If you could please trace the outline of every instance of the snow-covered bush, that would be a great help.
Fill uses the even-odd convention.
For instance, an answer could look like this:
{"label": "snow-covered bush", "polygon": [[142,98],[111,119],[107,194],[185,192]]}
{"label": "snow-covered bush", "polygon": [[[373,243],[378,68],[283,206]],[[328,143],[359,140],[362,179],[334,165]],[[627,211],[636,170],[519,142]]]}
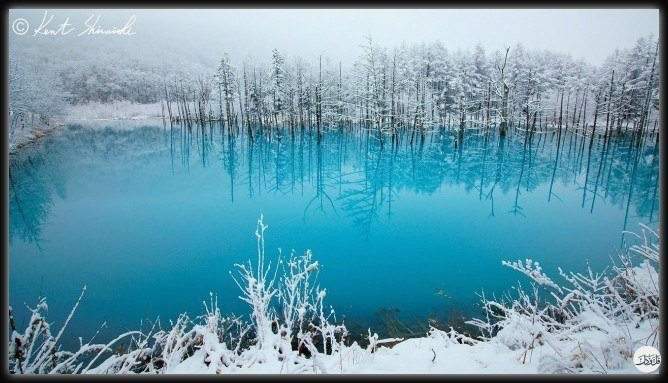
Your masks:
{"label": "snow-covered bush", "polygon": [[[490,335],[486,338],[502,343],[512,350],[521,350],[520,363],[526,363],[536,349],[540,347],[550,351],[541,353],[539,369],[544,372],[604,372],[625,367],[630,361],[634,350],[641,345],[655,345],[658,341],[659,297],[658,282],[658,234],[643,225],[640,244],[629,247],[628,251],[619,255],[620,265],[614,265],[611,269],[595,274],[589,267],[587,273],[559,272],[565,284],[559,285],[544,273],[539,264],[531,260],[508,262],[502,264],[527,275],[532,281],[532,289],[529,293],[519,285],[516,289],[516,296],[499,302],[492,300],[483,299],[483,308],[486,314],[486,320],[476,319],[468,322]],[[638,255],[642,260],[637,262]]]}
{"label": "snow-covered bush", "polygon": [[[92,365],[105,351],[109,351],[111,346],[124,338],[142,334],[138,330],[122,334],[107,344],[91,344],[92,340],[84,344],[81,338],[79,350],[75,352],[63,351],[59,342],[63,334],[75,312],[87,288],[83,287],[82,292],[62,327],[54,337],[45,315],[48,307],[45,299],[41,298],[35,308],[30,308],[31,316],[25,331],[21,334],[17,330],[11,306],[9,310],[10,326],[11,331],[8,348],[9,372],[16,374],[45,374],[66,373],[73,374],[86,372]],[[85,359],[92,357],[89,362]]]}
{"label": "snow-covered bush", "polygon": [[[256,236],[257,240],[257,264],[255,269],[250,261],[245,265],[237,265],[240,278],[234,278],[244,295],[240,298],[251,306],[252,311],[251,315],[255,337],[255,345],[244,354],[249,364],[278,362],[282,364],[281,371],[291,371],[300,372],[311,368],[315,372],[326,372],[324,366],[318,362],[317,357],[319,353],[330,354],[339,351],[346,333],[345,326],[329,323],[334,316],[332,308],[326,315],[324,307],[325,290],[316,285],[318,262],[312,260],[312,254],[309,249],[301,256],[296,256],[293,252],[285,263],[279,260],[278,264],[284,265],[279,287],[274,287],[277,278],[278,266],[270,278],[271,262],[267,261],[264,246],[264,233],[267,228],[261,216],[257,224]],[[276,304],[272,304],[273,298],[277,298]]]}

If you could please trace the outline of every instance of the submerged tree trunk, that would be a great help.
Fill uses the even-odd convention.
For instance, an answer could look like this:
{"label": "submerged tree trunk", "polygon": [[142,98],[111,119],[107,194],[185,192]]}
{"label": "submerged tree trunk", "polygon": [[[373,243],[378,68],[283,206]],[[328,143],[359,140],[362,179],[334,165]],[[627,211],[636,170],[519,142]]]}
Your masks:
{"label": "submerged tree trunk", "polygon": [[505,80],[505,71],[509,50],[509,46],[506,50],[503,66],[501,67],[496,66],[500,73],[500,81],[502,89],[502,94],[501,117],[500,128],[499,132],[501,137],[505,137],[507,133],[508,119],[508,102],[509,88]]}
{"label": "submerged tree trunk", "polygon": [[608,96],[607,105],[607,109],[605,131],[605,137],[603,137],[607,140],[608,139],[611,108],[611,104],[612,96],[614,81],[614,70],[613,70],[611,75],[610,88]]}
{"label": "submerged tree trunk", "polygon": [[651,71],[650,78],[647,85],[646,96],[644,105],[641,117],[637,143],[639,144],[641,140],[641,137],[646,128],[647,122],[647,118],[649,114],[649,109],[651,98],[653,81],[655,70],[655,66],[658,53],[658,40],[655,52]]}

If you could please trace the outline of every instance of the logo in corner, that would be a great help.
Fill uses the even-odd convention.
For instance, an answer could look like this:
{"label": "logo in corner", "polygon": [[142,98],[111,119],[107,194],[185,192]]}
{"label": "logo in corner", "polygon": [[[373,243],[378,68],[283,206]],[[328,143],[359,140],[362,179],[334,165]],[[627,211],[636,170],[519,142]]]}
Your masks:
{"label": "logo in corner", "polygon": [[19,35],[23,35],[27,33],[29,29],[29,23],[26,19],[22,18],[16,18],[12,24],[12,30],[15,34]]}
{"label": "logo in corner", "polygon": [[659,368],[661,361],[661,356],[659,351],[655,347],[649,346],[642,346],[636,350],[633,356],[633,362],[638,370],[644,373],[650,373],[655,371]]}

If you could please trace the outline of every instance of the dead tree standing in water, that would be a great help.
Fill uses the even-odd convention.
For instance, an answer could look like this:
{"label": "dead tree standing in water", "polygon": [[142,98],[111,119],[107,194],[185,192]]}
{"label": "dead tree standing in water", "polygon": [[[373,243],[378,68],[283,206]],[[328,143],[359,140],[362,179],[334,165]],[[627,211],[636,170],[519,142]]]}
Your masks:
{"label": "dead tree standing in water", "polygon": [[503,66],[499,66],[497,63],[497,69],[500,74],[501,96],[502,97],[501,114],[500,131],[499,129],[500,136],[504,137],[507,133],[508,117],[508,103],[509,87],[506,81],[505,76],[505,72],[509,50],[510,48],[509,46],[506,50]]}

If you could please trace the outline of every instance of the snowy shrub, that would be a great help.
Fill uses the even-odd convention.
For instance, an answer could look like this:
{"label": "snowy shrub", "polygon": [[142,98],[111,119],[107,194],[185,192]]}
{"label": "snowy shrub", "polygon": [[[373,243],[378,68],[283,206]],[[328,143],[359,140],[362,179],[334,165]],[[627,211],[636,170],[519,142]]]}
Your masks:
{"label": "snowy shrub", "polygon": [[[261,216],[258,221],[256,233],[257,243],[257,264],[255,269],[250,261],[247,265],[237,265],[241,278],[235,280],[245,295],[240,298],[251,305],[256,344],[246,355],[251,359],[251,364],[278,361],[287,369],[298,371],[312,368],[314,372],[326,372],[325,367],[318,362],[317,357],[319,353],[331,354],[339,351],[346,332],[345,326],[329,323],[335,313],[331,309],[325,315],[324,300],[327,291],[318,287],[315,281],[319,264],[313,260],[309,249],[299,258],[292,253],[288,261],[279,263],[285,266],[278,287],[274,287],[277,276],[278,266],[270,279],[271,262],[267,262],[264,247],[264,233],[267,228]],[[274,297],[278,298],[275,306],[271,303]]]}
{"label": "snowy shrub", "polygon": [[[500,302],[483,299],[483,307],[487,320],[475,319],[467,322],[490,334],[486,339],[497,341],[512,350],[521,350],[520,362],[525,364],[535,348],[543,348],[538,371],[547,372],[602,372],[627,367],[636,348],[645,344],[656,345],[658,334],[659,297],[658,284],[658,234],[643,225],[642,236],[636,235],[642,242],[629,247],[627,251],[619,256],[621,266],[614,265],[610,271],[595,273],[589,267],[586,273],[558,271],[565,284],[559,285],[544,273],[539,264],[531,260],[506,262],[502,264],[527,275],[533,281],[533,289],[529,294],[519,286],[516,290],[517,296]],[[544,289],[548,296],[542,299],[538,288]],[[639,255],[642,259],[638,265],[635,260]]]}
{"label": "snowy shrub", "polygon": [[534,262],[530,259],[526,259],[524,263],[520,261],[516,261],[512,262],[502,261],[502,264],[520,272],[528,276],[535,282],[540,285],[544,285],[553,288],[561,293],[560,287],[555,283],[546,275],[543,272],[539,262]]}
{"label": "snowy shrub", "polygon": [[[86,290],[84,286],[80,296],[58,333],[54,337],[50,325],[47,321],[45,316],[48,306],[44,298],[40,299],[35,308],[29,308],[31,315],[28,325],[22,334],[17,331],[11,307],[9,309],[10,327],[11,331],[8,348],[9,371],[14,374],[44,374],[67,373],[72,374],[86,372],[102,353],[109,350],[112,345],[122,339],[130,336],[142,334],[135,331],[122,334],[107,344],[91,344],[92,340],[84,344],[80,338],[80,348],[77,352],[62,351],[59,342],[63,334],[75,312]],[[92,360],[86,363],[84,358],[92,356]]]}

